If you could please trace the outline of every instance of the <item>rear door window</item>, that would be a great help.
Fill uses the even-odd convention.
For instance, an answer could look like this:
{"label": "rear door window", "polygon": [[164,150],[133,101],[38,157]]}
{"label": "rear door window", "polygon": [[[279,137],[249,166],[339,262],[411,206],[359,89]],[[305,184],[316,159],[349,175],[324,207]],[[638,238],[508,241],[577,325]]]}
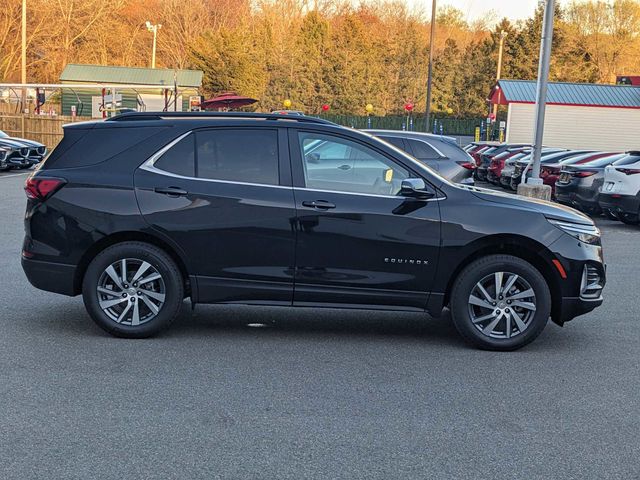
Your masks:
{"label": "rear door window", "polygon": [[378,137],[404,151],[407,151],[407,148],[404,142],[404,139],[399,137],[385,136]]}
{"label": "rear door window", "polygon": [[199,178],[271,185],[279,185],[278,152],[278,140],[277,129],[210,129],[196,132],[196,176]]}
{"label": "rear door window", "polygon": [[425,142],[417,140],[411,139],[406,139],[408,145],[412,152],[414,157],[423,160],[435,160],[443,157],[434,149],[434,148]]}

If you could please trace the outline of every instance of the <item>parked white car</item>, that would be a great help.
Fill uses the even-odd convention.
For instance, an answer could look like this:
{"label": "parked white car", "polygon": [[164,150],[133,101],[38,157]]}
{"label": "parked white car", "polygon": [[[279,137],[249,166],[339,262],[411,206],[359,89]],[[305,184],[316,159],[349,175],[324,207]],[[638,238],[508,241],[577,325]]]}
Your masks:
{"label": "parked white car", "polygon": [[640,151],[627,152],[627,156],[612,165],[606,167],[603,185],[598,200],[600,206],[605,212],[609,212],[625,223],[630,224],[636,224],[640,223]]}

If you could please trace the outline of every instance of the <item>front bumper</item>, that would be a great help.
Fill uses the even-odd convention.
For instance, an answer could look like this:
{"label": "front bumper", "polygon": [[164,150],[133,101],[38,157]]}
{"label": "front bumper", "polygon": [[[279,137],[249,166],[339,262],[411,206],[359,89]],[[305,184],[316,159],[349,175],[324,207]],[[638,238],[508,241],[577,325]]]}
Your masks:
{"label": "front bumper", "polygon": [[603,300],[602,293],[606,285],[606,268],[604,262],[602,249],[601,245],[593,245],[580,242],[570,235],[563,235],[554,242],[549,247],[554,257],[560,264],[566,276],[558,275],[554,277],[551,287],[555,294],[554,306],[552,312],[552,320],[559,325],[571,320],[575,317],[590,312],[602,304]]}
{"label": "front bumper", "polygon": [[635,195],[630,195],[610,194],[601,192],[598,197],[598,203],[601,208],[615,213],[620,213],[630,215],[637,215],[640,211],[640,192]]}
{"label": "front bumper", "polygon": [[569,321],[578,316],[583,315],[592,311],[603,303],[602,295],[599,299],[589,299],[589,300],[578,297],[566,297],[562,299],[560,311],[557,317],[552,320],[561,325],[566,322]]}
{"label": "front bumper", "polygon": [[23,256],[21,262],[24,271],[29,282],[35,287],[39,289],[56,293],[72,296],[76,295],[75,280],[76,266],[30,259]]}

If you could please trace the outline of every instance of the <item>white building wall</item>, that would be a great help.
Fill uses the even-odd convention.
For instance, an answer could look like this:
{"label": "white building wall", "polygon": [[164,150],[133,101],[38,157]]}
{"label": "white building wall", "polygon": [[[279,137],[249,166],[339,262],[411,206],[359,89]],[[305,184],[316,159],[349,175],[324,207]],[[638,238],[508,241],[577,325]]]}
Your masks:
{"label": "white building wall", "polygon": [[[590,149],[615,151],[640,150],[640,109],[551,105],[546,106],[543,144],[546,146],[579,149]],[[508,107],[508,117],[506,141],[510,143],[532,143],[534,134],[535,112],[535,104],[527,104],[511,103]]]}

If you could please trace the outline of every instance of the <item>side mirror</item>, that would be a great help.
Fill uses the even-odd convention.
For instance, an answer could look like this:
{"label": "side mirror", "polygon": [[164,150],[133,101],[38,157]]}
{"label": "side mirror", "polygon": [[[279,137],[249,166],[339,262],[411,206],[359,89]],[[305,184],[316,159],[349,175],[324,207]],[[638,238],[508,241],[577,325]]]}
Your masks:
{"label": "side mirror", "polygon": [[316,152],[313,152],[306,155],[306,158],[309,164],[310,163],[316,164],[320,163],[320,154]]}
{"label": "side mirror", "polygon": [[403,196],[421,199],[428,199],[434,197],[434,193],[428,190],[426,184],[424,180],[420,178],[410,178],[402,180],[400,194]]}

